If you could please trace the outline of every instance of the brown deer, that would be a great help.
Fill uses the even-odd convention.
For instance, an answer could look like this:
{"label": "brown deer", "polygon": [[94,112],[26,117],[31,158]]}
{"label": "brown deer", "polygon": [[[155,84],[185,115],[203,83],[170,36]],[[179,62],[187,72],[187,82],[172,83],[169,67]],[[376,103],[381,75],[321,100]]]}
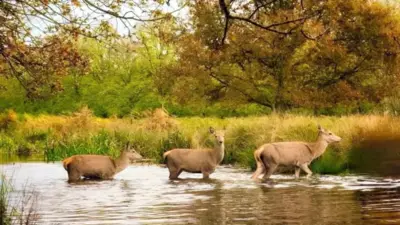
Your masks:
{"label": "brown deer", "polygon": [[216,166],[220,164],[224,157],[224,130],[215,131],[214,128],[210,127],[209,132],[214,135],[215,139],[215,145],[213,149],[173,149],[164,153],[163,156],[166,161],[166,164],[169,170],[169,179],[177,179],[181,172],[184,171],[191,173],[202,173],[204,179],[209,178],[209,175],[214,172]]}
{"label": "brown deer", "polygon": [[318,124],[318,136],[316,142],[312,143],[302,142],[280,142],[264,144],[255,151],[254,154],[257,166],[256,170],[252,176],[253,179],[256,179],[263,174],[262,180],[268,179],[273,173],[279,165],[295,166],[295,176],[297,179],[300,175],[300,169],[306,172],[308,178],[312,175],[312,171],[307,166],[316,158],[322,155],[325,151],[329,143],[338,142],[342,139],[329,131],[324,129]]}
{"label": "brown deer", "polygon": [[83,177],[86,179],[94,179],[107,180],[112,179],[114,175],[120,172],[126,168],[132,160],[142,159],[142,156],[134,150],[130,150],[129,149],[122,150],[119,157],[115,159],[115,160],[108,156],[100,155],[75,155],[65,159],[62,161],[65,169],[68,173],[68,181],[71,182],[79,181]]}

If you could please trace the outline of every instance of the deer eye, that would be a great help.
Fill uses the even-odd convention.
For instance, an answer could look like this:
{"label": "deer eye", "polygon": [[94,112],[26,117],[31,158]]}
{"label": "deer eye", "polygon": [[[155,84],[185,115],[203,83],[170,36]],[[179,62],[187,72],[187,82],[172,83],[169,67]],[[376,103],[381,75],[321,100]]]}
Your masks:
{"label": "deer eye", "polygon": [[332,133],[329,133],[329,135],[332,135]]}

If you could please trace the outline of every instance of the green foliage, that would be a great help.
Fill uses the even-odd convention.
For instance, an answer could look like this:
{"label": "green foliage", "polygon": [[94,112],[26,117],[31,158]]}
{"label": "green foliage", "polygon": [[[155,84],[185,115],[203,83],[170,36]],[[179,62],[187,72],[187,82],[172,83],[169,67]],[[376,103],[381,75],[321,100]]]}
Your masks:
{"label": "green foliage", "polygon": [[255,144],[256,140],[256,136],[254,135],[253,131],[250,127],[242,126],[238,127],[231,128],[233,129],[229,131],[229,136],[226,140],[226,155],[223,162],[229,164],[233,163],[237,163],[241,165],[248,166],[253,169],[254,167],[254,160],[253,153],[257,146]]}
{"label": "green foliage", "polygon": [[47,146],[45,152],[45,156],[47,161],[58,161],[73,155],[80,154],[95,154],[117,156],[121,148],[116,147],[120,144],[115,138],[105,131],[98,132],[98,134],[84,138],[68,140],[65,142],[59,142],[52,145]]}
{"label": "green foliage", "polygon": [[[46,15],[50,9],[40,6],[44,3],[32,4],[27,12],[24,4],[0,7],[0,11],[13,17],[0,27],[4,30],[0,35],[5,40],[0,48],[8,49],[0,57],[0,110],[13,109],[18,112],[36,114],[45,113],[63,115],[73,112],[85,105],[92,109],[95,115],[104,118],[115,116],[120,117],[139,115],[146,111],[164,106],[171,113],[178,116],[207,116],[230,117],[270,114],[274,110],[319,115],[346,115],[354,113],[371,113],[380,104],[380,110],[398,111],[399,57],[400,16],[397,4],[389,4],[382,1],[375,1],[367,4],[365,0],[355,0],[350,4],[345,0],[331,1],[307,0],[281,2],[277,4],[265,2],[259,7],[260,1],[242,1],[235,4],[215,1],[206,2],[198,1],[188,4],[184,1],[189,16],[167,14],[159,9],[155,10],[154,5],[163,5],[165,1],[148,3],[144,1],[132,1],[126,7],[142,6],[148,16],[164,18],[135,28],[135,39],[131,35],[121,36],[109,22],[102,20],[97,28],[84,26],[85,22],[72,13],[73,9],[78,10],[83,1],[73,1],[66,9],[60,1],[52,1],[52,7],[61,7],[64,16],[74,18],[74,29],[63,23],[47,24],[54,35],[33,37],[26,24],[16,22],[32,9],[35,13],[31,16]],[[121,3],[112,3],[112,17],[121,10]],[[6,35],[21,34],[11,38]],[[80,33],[93,38],[84,38]],[[222,3],[228,4],[224,10]],[[25,44],[28,37],[30,45]],[[102,14],[110,14],[103,10]]]}
{"label": "green foliage", "polygon": [[143,157],[155,160],[157,162],[161,162],[162,156],[161,150],[159,144],[163,136],[163,134],[158,133],[155,135],[154,133],[147,131],[139,131],[129,135],[129,140],[132,145]]}
{"label": "green foliage", "polygon": [[[220,129],[226,126],[224,164],[232,164],[255,169],[255,163],[253,153],[261,144],[280,141],[315,141],[317,134],[317,122],[344,139],[340,143],[330,145],[325,153],[311,165],[313,171],[317,173],[341,173],[347,171],[368,171],[373,169],[387,173],[394,171],[397,149],[400,133],[397,128],[400,123],[399,118],[384,116],[366,116],[322,117],[296,116],[285,114],[264,117],[232,118],[221,119],[208,117],[204,118],[195,117],[174,119],[169,117],[176,125],[159,127],[148,126],[149,123],[153,124],[166,119],[153,117],[141,119],[102,119],[93,117],[81,110],[81,112],[69,117],[44,116],[34,117],[26,115],[24,121],[19,122],[14,130],[9,132],[0,132],[0,154],[15,155],[27,152],[34,157],[42,155],[48,161],[58,161],[75,154],[100,154],[116,157],[127,143],[145,157],[159,163],[163,162],[162,155],[165,151],[175,148],[213,148],[214,140],[207,130],[211,126]],[[373,160],[387,162],[390,167],[381,166]]]}
{"label": "green foliage", "polygon": [[[177,131],[174,131],[174,132],[168,134],[166,138],[161,139],[159,148],[160,152],[159,155],[162,156],[163,153],[169,150],[176,148],[191,148],[191,145],[190,138],[184,136],[181,132]],[[163,163],[162,157],[156,157],[158,158],[156,158],[159,163]]]}
{"label": "green foliage", "polygon": [[348,169],[347,167],[349,158],[344,155],[341,155],[337,152],[333,151],[333,149],[329,149],[331,150],[326,151],[321,157],[315,160],[311,163],[311,170],[316,173],[323,174],[338,174],[347,171]]}

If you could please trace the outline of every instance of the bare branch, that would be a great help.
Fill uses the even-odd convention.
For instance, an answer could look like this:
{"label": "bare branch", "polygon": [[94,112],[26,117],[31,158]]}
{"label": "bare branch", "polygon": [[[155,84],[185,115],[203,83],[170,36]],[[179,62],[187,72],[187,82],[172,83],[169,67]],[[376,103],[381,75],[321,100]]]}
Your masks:
{"label": "bare branch", "polygon": [[321,88],[324,88],[334,84],[342,80],[344,80],[352,76],[357,73],[362,65],[368,57],[369,56],[366,56],[358,63],[352,68],[348,70],[341,72],[340,76],[334,79],[329,80],[318,86]]}
{"label": "bare branch", "polygon": [[[224,15],[225,19],[225,24],[224,31],[222,39],[221,44],[224,44],[229,28],[229,24],[230,20],[237,20],[245,22],[262,29],[275,33],[283,35],[289,35],[307,20],[313,17],[322,15],[320,10],[315,14],[281,22],[279,22],[267,25],[261,24],[251,19],[259,10],[259,9],[277,1],[273,0],[257,6],[255,10],[247,17],[236,16],[231,14],[228,7],[225,2],[225,0],[219,0],[219,4],[220,8]],[[287,30],[280,30],[276,29],[277,27],[291,24],[295,24],[295,26]]]}
{"label": "bare branch", "polygon": [[266,6],[274,3],[278,1],[279,0],[272,0],[272,1],[264,3],[265,4],[258,5],[254,11],[248,16],[248,19],[251,19],[261,8],[266,7]]}
{"label": "bare branch", "polygon": [[[165,16],[157,18],[154,18],[142,19],[135,16],[126,16],[130,13],[134,15],[137,15],[132,11],[127,12],[123,15],[121,15],[115,12],[105,9],[102,8],[98,6],[89,0],[83,0],[87,5],[92,7],[102,12],[110,15],[120,19],[133,20],[141,22],[152,22],[161,20],[169,18],[169,16]],[[170,12],[172,13],[176,12],[175,10],[174,12]]]}
{"label": "bare branch", "polygon": [[225,24],[223,36],[221,42],[221,46],[224,45],[225,40],[227,36],[227,33],[229,29],[229,22],[230,14],[228,9],[226,5],[224,0],[219,0],[220,8],[221,8],[225,18]]}
{"label": "bare branch", "polygon": [[276,33],[284,35],[287,35],[291,33],[292,32],[291,30],[287,31],[280,31],[272,28],[280,26],[294,23],[303,22],[308,19],[312,17],[313,16],[308,16],[296,19],[286,21],[272,24],[268,25],[263,25],[256,22],[247,18],[240,17],[234,16],[230,16],[231,19],[234,19],[250,23],[251,24],[262,29],[263,29]]}
{"label": "bare branch", "polygon": [[[236,86],[228,84],[230,83],[222,79],[217,76],[211,71],[208,72],[209,76],[213,78],[219,82],[223,85],[237,91],[247,98],[248,101],[262,105],[272,109],[273,107],[273,105],[269,102],[262,101],[252,96],[248,93],[246,91],[242,90]],[[211,70],[210,68],[207,69]]]}
{"label": "bare branch", "polygon": [[314,37],[312,37],[305,33],[305,32],[302,28],[300,31],[303,36],[307,39],[315,41],[322,37],[324,35],[328,33],[329,33],[330,29],[331,28],[327,28],[326,30],[325,28],[325,31],[318,35]]}

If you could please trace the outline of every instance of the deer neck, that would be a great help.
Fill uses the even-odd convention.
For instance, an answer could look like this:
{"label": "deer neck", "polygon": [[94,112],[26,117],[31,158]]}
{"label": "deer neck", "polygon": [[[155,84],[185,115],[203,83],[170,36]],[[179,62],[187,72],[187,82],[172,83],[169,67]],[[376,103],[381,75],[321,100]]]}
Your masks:
{"label": "deer neck", "polygon": [[317,140],[313,145],[312,152],[313,156],[313,160],[314,159],[322,155],[325,151],[329,143],[320,136],[318,136]]}
{"label": "deer neck", "polygon": [[120,172],[126,168],[128,167],[130,161],[129,160],[125,153],[121,153],[119,157],[114,160],[116,172],[114,173],[118,173]]}
{"label": "deer neck", "polygon": [[222,159],[223,161],[224,155],[224,151],[225,147],[224,143],[220,144],[218,142],[214,148],[214,153],[215,159],[217,164],[221,163]]}

